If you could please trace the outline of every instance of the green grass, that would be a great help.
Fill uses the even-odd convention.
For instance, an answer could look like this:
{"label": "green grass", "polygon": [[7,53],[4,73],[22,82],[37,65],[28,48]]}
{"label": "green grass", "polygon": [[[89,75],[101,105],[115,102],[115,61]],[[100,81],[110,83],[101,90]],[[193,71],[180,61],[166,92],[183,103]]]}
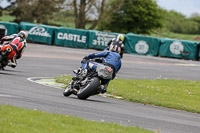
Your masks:
{"label": "green grass", "polygon": [[[146,80],[126,79],[113,79],[115,80],[111,81],[108,87],[107,92],[108,93],[115,96],[119,96],[123,99],[128,101],[141,103],[159,106],[176,109],[183,110],[196,113],[200,113],[200,103],[199,105],[200,97],[200,81],[180,80],[159,79],[155,80]],[[56,77],[56,81],[58,82],[67,84],[70,80],[71,77],[67,76],[59,76],[61,77]]]}
{"label": "green grass", "polygon": [[0,21],[8,22],[12,22],[15,18],[15,17],[8,15],[2,15],[4,16],[0,16]]}
{"label": "green grass", "polygon": [[111,123],[99,122],[90,121],[66,115],[64,116],[65,115],[52,114],[34,110],[23,109],[15,107],[3,105],[0,105],[0,133],[134,133],[152,133],[154,132],[148,130],[142,129],[138,127],[128,127],[115,124]]}
{"label": "green grass", "polygon": [[182,34],[170,32],[161,32],[159,33],[155,33],[150,35],[154,37],[165,38],[170,38],[174,39],[187,40],[196,41],[200,41],[200,40],[198,40],[195,40],[196,37],[199,37],[199,39],[200,39],[200,36],[200,35],[194,35],[186,34]]}
{"label": "green grass", "polygon": [[47,22],[53,25],[57,25],[63,27],[75,28],[75,26],[74,21],[70,20],[67,18],[65,19],[61,20],[63,21],[54,20],[50,20]]}

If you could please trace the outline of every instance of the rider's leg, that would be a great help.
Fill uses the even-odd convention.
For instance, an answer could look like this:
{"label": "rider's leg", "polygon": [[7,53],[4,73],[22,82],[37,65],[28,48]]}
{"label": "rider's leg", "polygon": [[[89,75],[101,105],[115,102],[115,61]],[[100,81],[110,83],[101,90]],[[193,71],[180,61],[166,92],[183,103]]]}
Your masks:
{"label": "rider's leg", "polygon": [[15,56],[9,60],[11,60],[12,61],[8,63],[8,67],[9,66],[13,68],[15,68],[17,66],[16,57]]}
{"label": "rider's leg", "polygon": [[13,68],[15,68],[17,66],[16,57],[16,51],[12,51],[12,52],[9,56],[11,57],[10,61],[12,61],[8,63],[8,67],[9,66]]}
{"label": "rider's leg", "polygon": [[107,87],[110,81],[110,79],[104,79],[102,80],[101,81],[101,85],[100,86],[101,92],[102,94],[106,92],[107,91]]}

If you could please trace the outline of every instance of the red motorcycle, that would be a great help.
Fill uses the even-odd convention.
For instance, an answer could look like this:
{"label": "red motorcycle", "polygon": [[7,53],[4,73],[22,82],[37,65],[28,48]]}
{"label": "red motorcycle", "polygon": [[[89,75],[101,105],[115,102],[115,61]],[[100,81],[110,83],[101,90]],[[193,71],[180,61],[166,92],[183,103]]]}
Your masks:
{"label": "red motorcycle", "polygon": [[15,53],[13,50],[14,49],[16,49],[14,45],[10,45],[9,44],[5,45],[4,44],[1,48],[0,46],[0,69],[3,70],[5,70],[3,69],[7,66],[10,59],[13,58],[13,57]]}

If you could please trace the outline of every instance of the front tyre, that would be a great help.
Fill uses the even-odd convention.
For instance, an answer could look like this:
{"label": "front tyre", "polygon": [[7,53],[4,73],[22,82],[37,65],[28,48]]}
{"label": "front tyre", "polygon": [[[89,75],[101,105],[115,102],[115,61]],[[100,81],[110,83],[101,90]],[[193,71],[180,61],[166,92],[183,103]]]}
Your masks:
{"label": "front tyre", "polygon": [[71,82],[65,90],[64,89],[63,95],[67,97],[71,95],[72,93],[71,88],[72,90],[71,86]]}
{"label": "front tyre", "polygon": [[100,84],[100,79],[97,77],[93,77],[93,78],[89,80],[88,84],[83,88],[80,88],[79,92],[77,93],[77,97],[80,99],[84,100],[88,98],[90,96],[95,92],[97,91]]}

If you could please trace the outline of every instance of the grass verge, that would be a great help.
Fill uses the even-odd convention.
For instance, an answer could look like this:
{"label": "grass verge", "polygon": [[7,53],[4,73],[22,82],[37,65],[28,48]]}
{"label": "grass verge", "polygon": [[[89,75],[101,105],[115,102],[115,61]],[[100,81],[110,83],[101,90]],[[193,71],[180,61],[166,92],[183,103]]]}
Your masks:
{"label": "grass verge", "polygon": [[63,132],[72,133],[105,133],[103,132],[110,133],[152,133],[154,132],[148,130],[142,129],[138,127],[128,127],[110,123],[98,122],[84,120],[80,118],[73,117],[66,115],[67,116],[62,115],[52,114],[34,110],[23,109],[15,107],[4,105],[0,105],[0,132],[3,133],[65,133]]}
{"label": "grass verge", "polygon": [[15,17],[8,15],[2,15],[4,16],[0,16],[0,21],[8,22],[12,22],[15,18]]}
{"label": "grass verge", "polygon": [[[128,101],[141,103],[159,106],[176,109],[183,110],[196,113],[200,113],[200,107],[199,103],[200,99],[200,81],[180,80],[161,79],[153,80],[146,80],[126,79],[113,79],[115,80],[111,81],[108,87],[107,92],[108,93],[115,96],[119,96],[123,99]],[[56,77],[56,82],[67,84],[70,82],[71,78],[70,76],[59,76],[61,77]]]}
{"label": "grass verge", "polygon": [[152,36],[162,38],[169,38],[176,39],[185,40],[196,41],[200,41],[195,39],[200,38],[200,35],[185,34],[182,34],[170,32],[161,32],[159,33],[154,34],[156,33],[152,34],[150,35]]}

